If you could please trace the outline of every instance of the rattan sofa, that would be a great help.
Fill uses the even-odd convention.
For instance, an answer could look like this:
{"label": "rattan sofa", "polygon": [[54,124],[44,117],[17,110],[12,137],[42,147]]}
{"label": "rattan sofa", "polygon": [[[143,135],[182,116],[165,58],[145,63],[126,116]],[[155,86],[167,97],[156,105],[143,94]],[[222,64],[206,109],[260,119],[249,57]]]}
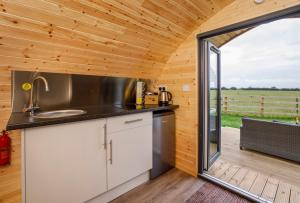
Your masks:
{"label": "rattan sofa", "polygon": [[280,122],[263,121],[254,119],[246,118],[242,118],[242,125],[240,129],[240,149],[249,149],[268,154],[280,157],[294,161],[300,162],[300,125]]}

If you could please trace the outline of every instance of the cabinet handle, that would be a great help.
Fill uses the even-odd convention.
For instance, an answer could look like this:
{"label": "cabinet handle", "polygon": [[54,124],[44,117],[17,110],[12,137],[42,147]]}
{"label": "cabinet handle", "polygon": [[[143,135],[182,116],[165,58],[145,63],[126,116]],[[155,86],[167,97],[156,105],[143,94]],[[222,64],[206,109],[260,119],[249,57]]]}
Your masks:
{"label": "cabinet handle", "polygon": [[107,149],[107,126],[108,125],[104,124],[104,149]]}
{"label": "cabinet handle", "polygon": [[111,139],[109,145],[110,143],[110,159],[109,159],[111,166],[113,162],[113,153],[112,155],[113,151],[113,144]]}
{"label": "cabinet handle", "polygon": [[128,124],[138,122],[143,121],[143,119],[137,119],[133,120],[126,121],[123,123]]}

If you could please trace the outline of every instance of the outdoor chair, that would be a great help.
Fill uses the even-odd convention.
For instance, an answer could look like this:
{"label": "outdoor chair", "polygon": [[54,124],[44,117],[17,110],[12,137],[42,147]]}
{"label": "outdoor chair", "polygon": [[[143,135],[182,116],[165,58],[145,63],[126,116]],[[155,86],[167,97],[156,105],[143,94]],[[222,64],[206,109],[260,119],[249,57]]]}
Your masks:
{"label": "outdoor chair", "polygon": [[240,129],[240,149],[249,149],[290,160],[300,162],[300,125],[274,121],[273,122],[247,118],[242,118],[242,125]]}

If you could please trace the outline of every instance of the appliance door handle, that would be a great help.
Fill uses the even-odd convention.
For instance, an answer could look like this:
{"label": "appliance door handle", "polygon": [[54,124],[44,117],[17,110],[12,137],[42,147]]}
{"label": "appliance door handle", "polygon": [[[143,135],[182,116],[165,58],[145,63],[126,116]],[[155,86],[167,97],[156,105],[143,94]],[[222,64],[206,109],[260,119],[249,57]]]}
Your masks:
{"label": "appliance door handle", "polygon": [[143,119],[134,119],[136,120],[131,120],[123,122],[126,124],[129,124],[137,122],[143,121]]}
{"label": "appliance door handle", "polygon": [[109,159],[111,166],[113,163],[113,144],[111,139],[109,145],[110,143],[110,159]]}
{"label": "appliance door handle", "polygon": [[104,124],[104,148],[106,151],[107,147],[107,126],[108,125]]}

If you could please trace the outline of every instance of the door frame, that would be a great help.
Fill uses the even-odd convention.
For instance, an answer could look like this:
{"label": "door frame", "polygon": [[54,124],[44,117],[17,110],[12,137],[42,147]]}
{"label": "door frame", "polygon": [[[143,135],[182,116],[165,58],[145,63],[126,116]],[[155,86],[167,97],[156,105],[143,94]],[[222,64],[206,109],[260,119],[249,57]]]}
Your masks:
{"label": "door frame", "polygon": [[262,202],[258,197],[247,192],[215,178],[204,173],[204,153],[206,149],[205,144],[205,138],[204,134],[206,130],[205,115],[206,110],[207,106],[205,99],[204,99],[207,93],[207,84],[205,84],[207,74],[205,70],[205,60],[206,55],[205,50],[205,40],[211,37],[242,29],[253,27],[266,23],[290,17],[296,14],[300,14],[300,5],[296,5],[289,8],[280,10],[244,21],[233,24],[203,33],[200,33],[196,36],[197,40],[197,55],[198,85],[198,123],[199,121],[198,130],[198,176],[221,186],[246,198],[256,202]]}
{"label": "door frame", "polygon": [[[204,164],[209,168],[218,158],[221,154],[221,107],[220,109],[221,101],[221,86],[220,81],[221,83],[221,53],[217,47],[212,43],[208,41],[205,42],[205,47],[207,47],[207,52],[205,55],[205,65],[207,77],[206,78],[205,84],[207,85],[206,98],[203,99],[207,102],[206,110],[206,114],[205,117],[208,119],[207,124],[208,127],[205,133],[207,134],[205,139],[206,139],[205,143],[203,144],[207,143],[206,149],[207,157],[206,156],[207,161]],[[218,143],[217,144],[217,151],[211,158],[210,155],[210,144],[209,146],[210,140],[210,133],[210,101],[210,91],[208,90],[210,87],[210,51],[212,51],[217,54],[217,68],[216,72],[217,76],[217,96],[216,94],[217,100],[217,112],[216,124],[219,128],[216,130]]]}

